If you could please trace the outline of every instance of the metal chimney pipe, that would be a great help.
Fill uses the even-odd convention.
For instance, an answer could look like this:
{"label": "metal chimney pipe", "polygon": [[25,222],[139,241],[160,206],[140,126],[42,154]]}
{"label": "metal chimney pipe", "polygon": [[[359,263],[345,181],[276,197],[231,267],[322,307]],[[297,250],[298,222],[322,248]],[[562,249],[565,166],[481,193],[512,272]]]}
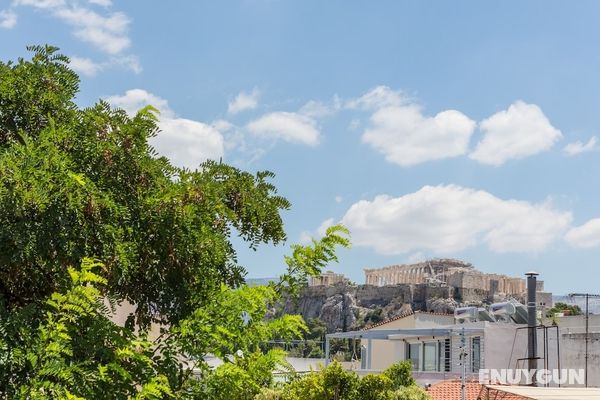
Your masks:
{"label": "metal chimney pipe", "polygon": [[[536,295],[537,285],[537,279],[538,273],[532,271],[526,273],[527,279],[527,299],[528,321],[528,369],[531,371],[537,371],[537,333],[536,329],[537,323]],[[536,387],[535,372],[532,381],[532,385]]]}

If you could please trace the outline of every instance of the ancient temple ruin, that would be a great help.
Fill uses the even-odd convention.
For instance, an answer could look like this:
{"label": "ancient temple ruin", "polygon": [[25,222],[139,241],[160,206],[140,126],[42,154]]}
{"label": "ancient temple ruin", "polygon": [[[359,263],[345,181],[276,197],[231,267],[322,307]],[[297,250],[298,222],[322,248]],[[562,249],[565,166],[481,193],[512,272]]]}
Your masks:
{"label": "ancient temple ruin", "polygon": [[483,289],[492,294],[497,293],[512,295],[522,295],[526,290],[526,284],[524,279],[506,276],[501,274],[485,273],[478,271],[470,264],[456,259],[434,259],[422,262],[406,265],[394,265],[381,268],[365,269],[366,285],[383,286],[405,284],[422,284],[443,285],[458,288],[464,288]]}
{"label": "ancient temple ruin", "polygon": [[334,271],[326,271],[317,276],[311,276],[308,281],[309,286],[331,286],[340,283],[346,282],[347,280],[343,274],[332,272]]}

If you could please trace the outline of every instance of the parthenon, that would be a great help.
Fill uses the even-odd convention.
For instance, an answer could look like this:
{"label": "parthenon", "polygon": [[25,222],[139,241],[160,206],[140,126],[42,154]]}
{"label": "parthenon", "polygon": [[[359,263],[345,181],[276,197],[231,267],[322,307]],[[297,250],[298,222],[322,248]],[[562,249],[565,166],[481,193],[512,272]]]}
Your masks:
{"label": "parthenon", "polygon": [[403,284],[421,284],[425,283],[438,284],[464,288],[484,289],[493,293],[502,293],[514,295],[521,295],[526,291],[525,279],[510,277],[505,275],[484,273],[477,270],[471,264],[452,259],[434,259],[414,264],[394,265],[381,268],[365,269],[366,281],[367,285],[381,286]]}

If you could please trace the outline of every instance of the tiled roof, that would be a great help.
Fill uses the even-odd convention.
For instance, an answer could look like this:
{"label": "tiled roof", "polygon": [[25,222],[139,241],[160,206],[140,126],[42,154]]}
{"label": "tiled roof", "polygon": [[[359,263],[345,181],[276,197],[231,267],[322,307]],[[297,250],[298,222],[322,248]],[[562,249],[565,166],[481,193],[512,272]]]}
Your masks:
{"label": "tiled roof", "polygon": [[[436,383],[426,389],[432,400],[461,400],[461,381],[457,379],[452,380],[447,380]],[[465,388],[465,400],[479,400],[479,396],[483,387],[484,386],[476,381],[467,381]],[[506,392],[498,393],[495,390],[494,395],[499,397],[493,397],[504,400],[528,400],[528,398],[513,394],[505,393]]]}
{"label": "tiled roof", "polygon": [[[427,389],[427,393],[430,395],[432,400],[461,400],[461,380],[446,380],[434,384]],[[477,400],[482,387],[482,385],[475,381],[466,382],[465,400]]]}
{"label": "tiled roof", "polygon": [[368,325],[363,329],[367,330],[384,325],[391,322],[413,315],[418,314],[430,315],[449,316],[453,316],[453,314],[442,313],[430,312],[414,311],[416,312],[410,311],[409,311],[399,315],[377,323]]}

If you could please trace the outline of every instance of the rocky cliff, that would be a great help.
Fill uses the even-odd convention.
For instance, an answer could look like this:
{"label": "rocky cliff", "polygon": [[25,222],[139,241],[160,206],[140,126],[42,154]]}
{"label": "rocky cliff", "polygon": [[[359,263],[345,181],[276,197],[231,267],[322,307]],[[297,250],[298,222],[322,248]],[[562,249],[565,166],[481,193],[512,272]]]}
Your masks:
{"label": "rocky cliff", "polygon": [[[347,283],[341,283],[333,286],[315,286],[305,288],[298,299],[286,301],[281,311],[287,313],[299,313],[307,320],[317,318],[326,324],[328,332],[344,331],[359,329],[369,324],[380,322],[412,310],[416,310],[451,313],[458,304],[454,288],[443,286],[435,286],[428,284],[403,284],[379,287],[370,285],[355,285]],[[483,301],[485,293],[468,293],[471,298],[479,298]]]}

